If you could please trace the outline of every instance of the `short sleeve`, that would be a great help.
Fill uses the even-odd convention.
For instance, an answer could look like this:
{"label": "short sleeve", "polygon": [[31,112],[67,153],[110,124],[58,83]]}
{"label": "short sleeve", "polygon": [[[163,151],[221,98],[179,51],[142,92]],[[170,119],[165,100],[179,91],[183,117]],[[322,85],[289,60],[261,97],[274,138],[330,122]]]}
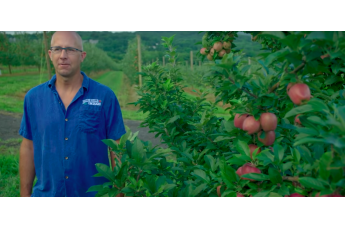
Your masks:
{"label": "short sleeve", "polygon": [[111,139],[116,140],[120,139],[122,135],[126,133],[126,132],[123,120],[120,106],[118,100],[116,96],[112,91],[110,95],[110,101],[108,98],[107,105],[105,107],[106,130],[106,133],[107,139]]}
{"label": "short sleeve", "polygon": [[19,132],[20,135],[27,139],[32,140],[33,140],[32,133],[32,131],[30,122],[29,105],[29,101],[27,96],[25,96],[24,101],[24,111],[23,115]]}

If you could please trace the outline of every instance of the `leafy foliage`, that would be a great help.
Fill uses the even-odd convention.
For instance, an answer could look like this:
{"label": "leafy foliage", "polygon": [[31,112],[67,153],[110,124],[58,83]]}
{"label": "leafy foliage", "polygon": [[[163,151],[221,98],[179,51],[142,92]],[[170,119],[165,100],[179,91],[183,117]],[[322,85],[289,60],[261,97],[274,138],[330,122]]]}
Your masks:
{"label": "leafy foliage", "polygon": [[[231,52],[220,59],[216,58],[216,63],[203,78],[206,83],[213,86],[218,100],[231,104],[230,113],[233,117],[228,121],[214,116],[215,104],[205,101],[206,91],[199,98],[192,100],[184,97],[182,93],[181,74],[176,65],[176,51],[172,45],[173,37],[163,39],[171,65],[163,68],[155,63],[144,68],[145,84],[138,92],[141,97],[135,104],[139,104],[141,110],[150,113],[141,126],[148,126],[152,132],[156,132],[170,148],[166,150],[151,148],[150,144],[136,139],[122,142],[120,147],[113,146],[119,155],[128,175],[121,181],[122,176],[117,177],[122,167],[114,171],[112,176],[102,173],[114,183],[118,180],[123,182],[113,195],[120,192],[130,196],[250,196],[258,197],[273,196],[289,196],[296,193],[306,196],[344,196],[345,140],[345,81],[344,77],[345,39],[342,32],[263,32],[260,36],[275,40],[279,47],[271,48],[271,52],[255,58],[249,66],[242,52]],[[235,114],[248,114],[259,120],[262,114],[267,112],[276,114],[278,126],[274,129],[275,139],[271,146],[264,145],[258,138],[265,138],[266,134],[250,134],[234,125]],[[297,83],[307,85],[313,97],[295,106],[287,92],[287,85]],[[206,41],[212,43],[222,40],[229,32],[214,33],[209,32]],[[256,144],[261,150],[256,149],[251,155],[249,144]],[[295,122],[295,115],[299,115],[300,123]],[[167,185],[171,190],[163,190]],[[263,44],[267,47],[267,39]]]}

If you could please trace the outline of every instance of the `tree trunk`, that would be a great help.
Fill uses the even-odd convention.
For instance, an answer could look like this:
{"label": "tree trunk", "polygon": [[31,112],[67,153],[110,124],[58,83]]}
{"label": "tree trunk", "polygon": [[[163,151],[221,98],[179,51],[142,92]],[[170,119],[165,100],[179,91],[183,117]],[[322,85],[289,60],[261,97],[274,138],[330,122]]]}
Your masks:
{"label": "tree trunk", "polygon": [[8,63],[9,73],[12,74],[11,67],[10,63],[9,65]]}
{"label": "tree trunk", "polygon": [[43,31],[43,37],[45,48],[45,54],[47,66],[48,74],[48,79],[50,80],[52,76],[51,74],[51,70],[50,61],[48,54],[48,45],[46,31]]}

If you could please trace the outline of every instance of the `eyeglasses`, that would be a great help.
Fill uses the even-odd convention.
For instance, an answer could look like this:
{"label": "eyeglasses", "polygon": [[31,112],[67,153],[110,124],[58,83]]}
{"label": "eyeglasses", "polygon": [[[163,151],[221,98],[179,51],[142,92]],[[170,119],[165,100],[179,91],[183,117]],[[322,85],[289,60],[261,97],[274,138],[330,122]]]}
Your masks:
{"label": "eyeglasses", "polygon": [[58,46],[54,47],[50,47],[50,51],[51,50],[53,54],[61,54],[62,50],[65,50],[68,56],[69,55],[74,55],[78,53],[79,52],[83,52],[83,51],[76,48],[70,47],[63,48]]}

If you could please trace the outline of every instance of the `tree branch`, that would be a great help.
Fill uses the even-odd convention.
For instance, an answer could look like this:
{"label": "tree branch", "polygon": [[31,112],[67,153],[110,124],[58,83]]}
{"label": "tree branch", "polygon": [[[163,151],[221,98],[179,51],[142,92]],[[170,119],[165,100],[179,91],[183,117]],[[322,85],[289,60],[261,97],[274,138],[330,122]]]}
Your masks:
{"label": "tree branch", "polygon": [[298,182],[299,177],[295,177],[283,176],[282,179],[285,180],[291,181],[294,182]]}
{"label": "tree branch", "polygon": [[[305,62],[304,62],[301,64],[292,71],[288,73],[290,74],[294,74],[296,73],[300,70],[305,66]],[[272,93],[273,91],[279,87],[281,81],[279,81],[271,87],[268,92],[268,93]]]}

